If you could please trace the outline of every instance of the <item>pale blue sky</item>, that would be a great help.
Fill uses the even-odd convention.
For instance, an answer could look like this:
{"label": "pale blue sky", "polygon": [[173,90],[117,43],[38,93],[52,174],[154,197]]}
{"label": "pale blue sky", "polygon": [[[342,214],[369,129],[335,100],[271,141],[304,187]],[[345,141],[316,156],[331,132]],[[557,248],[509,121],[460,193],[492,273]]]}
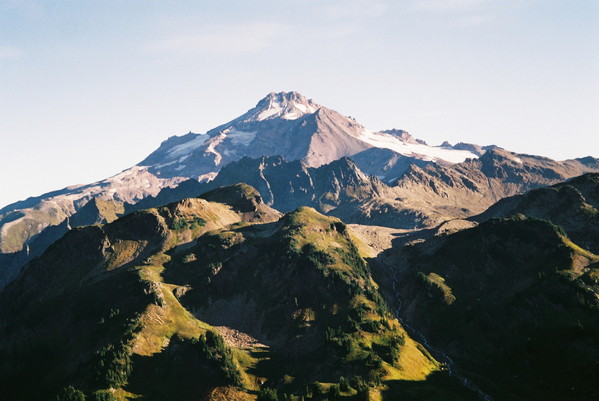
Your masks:
{"label": "pale blue sky", "polygon": [[599,0],[434,0],[376,1],[355,0],[251,1],[0,1],[0,205],[73,184],[90,182],[107,177],[139,162],[169,136],[195,132],[202,133],[245,112],[270,91],[296,90],[321,104],[353,117],[372,130],[402,128],[432,144],[462,141],[498,145],[517,152],[539,154],[561,159],[591,155],[599,157]]}

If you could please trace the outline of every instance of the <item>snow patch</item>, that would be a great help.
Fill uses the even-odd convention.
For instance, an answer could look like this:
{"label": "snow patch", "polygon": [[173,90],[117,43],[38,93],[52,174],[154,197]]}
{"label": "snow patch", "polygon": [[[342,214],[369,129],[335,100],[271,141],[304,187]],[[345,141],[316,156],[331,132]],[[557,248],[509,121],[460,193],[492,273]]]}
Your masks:
{"label": "snow patch", "polygon": [[452,163],[459,163],[469,158],[479,158],[474,153],[464,150],[458,150],[439,147],[435,147],[416,143],[407,143],[402,141],[394,135],[378,132],[374,132],[364,129],[357,138],[375,147],[389,149],[406,156],[414,156],[431,161],[443,160]]}
{"label": "snow patch", "polygon": [[254,117],[257,121],[261,121],[272,118],[279,117],[288,120],[295,120],[308,113],[314,113],[317,109],[316,107],[292,101],[285,101],[282,103],[276,99],[272,99],[267,109],[263,110]]}
{"label": "snow patch", "polygon": [[281,118],[288,120],[293,120],[299,118],[298,114],[294,112],[290,112],[292,113],[287,113],[281,116]]}
{"label": "snow patch", "polygon": [[251,142],[255,139],[257,131],[250,132],[240,131],[233,128],[228,129],[230,130],[225,131],[226,135],[231,141],[232,144],[235,145],[249,146]]}
{"label": "snow patch", "polygon": [[309,111],[309,108],[302,104],[294,104],[296,108],[300,110],[300,111],[304,113],[308,113],[308,112],[312,113],[314,111]]}
{"label": "snow patch", "polygon": [[216,150],[216,146],[218,145],[226,138],[228,129],[216,136],[211,138],[209,141],[208,147],[206,149],[206,153],[211,153],[215,155],[215,159],[214,162],[215,166],[219,165],[222,159],[222,155]]}
{"label": "snow patch", "polygon": [[208,182],[213,180],[218,174],[217,172],[211,172],[209,173],[208,173],[198,176],[198,181],[201,182]]}
{"label": "snow patch", "polygon": [[198,136],[187,142],[173,147],[167,151],[167,158],[176,158],[188,154],[201,147],[209,138],[209,136],[205,134],[198,134]]}
{"label": "snow patch", "polygon": [[177,161],[172,161],[170,162],[169,162],[157,165],[154,167],[160,169],[167,166],[177,163]]}
{"label": "snow patch", "polygon": [[272,101],[267,109],[263,111],[258,114],[257,119],[258,121],[262,121],[269,118],[280,114],[282,110],[281,104],[277,101]]}

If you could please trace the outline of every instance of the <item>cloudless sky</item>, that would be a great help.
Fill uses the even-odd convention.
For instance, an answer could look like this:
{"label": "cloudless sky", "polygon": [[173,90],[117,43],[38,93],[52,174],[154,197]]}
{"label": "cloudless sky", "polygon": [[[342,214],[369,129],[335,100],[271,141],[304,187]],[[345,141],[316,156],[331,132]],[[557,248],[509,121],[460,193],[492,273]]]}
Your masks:
{"label": "cloudless sky", "polygon": [[0,207],[14,201],[73,184],[87,183],[111,176],[139,162],[169,136],[192,132],[202,133],[247,111],[269,92],[296,90],[322,105],[351,116],[372,130],[402,128],[436,146],[443,141],[495,144],[517,152],[543,155],[560,160],[591,155],[599,158],[599,0],[306,0],[290,2],[277,0],[161,1],[155,0],[101,1],[58,1],[0,0]]}

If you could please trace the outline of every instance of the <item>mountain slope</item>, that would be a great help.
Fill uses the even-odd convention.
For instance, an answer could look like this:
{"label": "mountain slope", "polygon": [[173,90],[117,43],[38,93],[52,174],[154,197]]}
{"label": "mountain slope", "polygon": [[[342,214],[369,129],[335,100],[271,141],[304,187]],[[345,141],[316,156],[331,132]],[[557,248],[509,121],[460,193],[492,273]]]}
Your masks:
{"label": "mountain slope", "polygon": [[367,174],[376,176],[382,181],[389,184],[396,182],[399,177],[413,165],[423,167],[434,162],[405,156],[390,149],[376,148],[371,148],[351,156],[351,160],[355,162],[358,167]]}
{"label": "mountain slope", "polygon": [[[26,241],[25,248],[17,252],[5,253],[0,253],[0,290],[17,276],[21,268],[28,262],[41,255],[52,243],[61,238],[70,230],[74,228],[106,222],[112,222],[125,213],[124,203],[112,200],[102,200],[99,198],[91,198],[83,207],[70,216],[67,216],[60,224],[48,226]],[[16,232],[26,233],[25,230]],[[27,218],[23,219],[28,222]]]}
{"label": "mountain slope", "polygon": [[375,199],[362,205],[359,215],[345,217],[354,222],[363,224],[374,216],[386,216],[409,212],[410,216],[403,220],[396,220],[389,218],[382,218],[371,220],[373,224],[381,225],[386,220],[398,228],[419,228],[435,226],[446,220],[471,216],[482,212],[500,199],[543,186],[550,185],[587,172],[597,171],[599,164],[597,160],[592,158],[569,160],[561,162],[542,157],[518,154],[499,149],[490,149],[478,159],[471,159],[452,165],[431,164],[421,167],[412,164],[391,188],[396,198],[384,200]]}
{"label": "mountain slope", "polygon": [[182,138],[174,137],[163,143],[160,148],[139,164],[141,166],[150,166],[150,170],[160,177],[186,176],[202,180],[210,179],[224,166],[245,156],[254,157],[281,155],[288,160],[301,160],[314,167],[331,162],[341,157],[356,153],[371,146],[355,138],[364,127],[334,111],[318,105],[295,92],[270,94],[245,114],[202,135],[188,134],[185,142],[181,143]]}
{"label": "mountain slope", "polygon": [[[211,188],[243,182],[256,187],[268,204],[279,210],[288,211],[301,206],[312,206],[322,212],[336,216],[349,223],[376,225],[404,229],[431,228],[448,220],[465,218],[480,213],[500,199],[535,188],[552,184],[588,171],[596,171],[599,167],[596,159],[589,158],[559,162],[536,156],[521,155],[499,149],[489,149],[482,157],[453,165],[433,163],[422,161],[421,167],[412,162],[391,188],[374,177],[369,177],[351,160],[343,159],[312,169],[300,161],[288,162],[279,157],[268,157],[257,159],[245,158],[224,167],[214,180],[206,184],[189,181],[174,189],[166,188],[155,198],[150,197],[138,204],[138,208],[149,207],[195,195]],[[355,156],[364,164],[367,159],[362,157],[393,155],[392,151],[370,149]],[[401,168],[401,159],[396,159],[397,163],[390,169]]]}
{"label": "mountain slope", "polygon": [[377,179],[366,175],[349,158],[342,158],[317,168],[313,168],[300,161],[286,161],[280,156],[273,157],[262,157],[258,159],[246,158],[231,163],[223,168],[214,180],[207,183],[199,183],[195,181],[187,181],[175,188],[164,189],[155,197],[150,197],[130,207],[129,210],[151,207],[198,194],[211,189],[243,182],[257,189],[267,204],[285,213],[301,206],[311,206],[324,213],[330,212],[340,205],[347,203],[360,202],[370,198],[384,196],[391,193],[388,187]]}
{"label": "mountain slope", "polygon": [[110,178],[87,185],[70,187],[33,198],[7,206],[0,210],[0,252],[5,253],[11,253],[20,251],[38,234],[47,227],[58,225],[64,222],[92,199],[97,198],[101,201],[110,201],[134,203],[149,195],[156,195],[162,188],[175,185],[183,180],[180,178],[163,179],[156,177],[145,168],[134,167]]}
{"label": "mountain slope", "polygon": [[[599,375],[597,366],[599,329],[597,314],[599,310],[599,257],[573,242],[562,228],[547,221],[520,216],[509,219],[492,219],[472,228],[448,235],[438,235],[402,248],[396,246],[379,257],[388,278],[394,280],[394,288],[401,306],[400,315],[420,340],[424,339],[435,357],[451,366],[452,372],[476,384],[480,390],[495,399],[508,400],[533,399],[559,400],[566,399],[590,400],[598,396],[596,385]],[[485,216],[496,214],[506,206],[530,205],[531,209],[515,208],[526,212],[546,210],[548,217],[561,215],[552,213],[560,207],[564,214],[563,222],[569,223],[568,216],[583,214],[580,201],[569,206],[575,187],[583,188],[583,193],[596,195],[599,185],[593,173],[550,188],[532,191],[524,195],[503,201],[489,209]],[[569,227],[572,237],[586,231],[595,232],[593,219],[576,218],[576,229]],[[585,236],[594,250],[598,245],[596,236]]]}
{"label": "mountain slope", "polygon": [[[149,400],[178,399],[254,399],[257,392],[276,387],[282,392],[322,399],[320,392],[334,391],[342,376],[352,378],[351,388],[339,390],[339,396],[349,400],[360,394],[385,390],[385,381],[419,380],[427,390],[456,400],[473,397],[455,381],[440,378],[441,388],[423,381],[430,373],[443,376],[440,365],[419,344],[412,340],[387,308],[346,226],[338,220],[326,217],[309,208],[302,208],[279,219],[280,214],[263,204],[257,192],[250,187],[239,185],[205,193],[205,199],[187,199],[160,208],[136,212],[111,223],[72,230],[26,267],[21,276],[0,295],[0,381],[6,400],[47,399],[69,385],[95,396],[108,392],[122,400],[140,395]],[[311,385],[315,381],[329,384]]]}
{"label": "mountain slope", "polygon": [[434,161],[445,160],[451,163],[460,162],[469,157],[476,158],[470,151],[427,146],[423,141],[418,142],[402,131],[395,130],[379,132],[371,132],[351,118],[315,103],[296,92],[271,93],[245,114],[202,135],[190,133],[186,136],[170,138],[138,165],[148,167],[151,172],[161,177],[183,176],[208,181],[224,166],[245,157],[280,156],[289,161],[301,160],[309,167],[317,167],[371,148],[391,149],[396,153],[413,158]]}
{"label": "mountain slope", "polygon": [[516,215],[524,215],[530,217],[547,220],[563,228],[575,243],[594,253],[599,254],[599,174],[586,174],[550,187],[537,189],[524,194],[503,199],[492,206],[483,213],[471,219],[478,221],[483,221],[497,217],[508,217]]}
{"label": "mountain slope", "polygon": [[113,177],[92,184],[70,187],[6,206],[0,212],[0,252],[5,253],[19,252],[38,234],[47,227],[62,224],[92,198],[134,203],[148,196],[155,196],[162,188],[171,187],[190,178],[203,181],[213,179],[223,166],[246,156],[256,158],[279,155],[290,161],[300,160],[309,167],[317,167],[377,146],[390,149],[415,159],[437,160],[445,158],[454,162],[477,156],[467,151],[430,147],[422,143],[407,140],[405,136],[395,135],[393,131],[374,134],[352,119],[315,103],[296,92],[270,93],[252,109],[234,120],[213,129],[202,135],[191,133],[178,137],[172,137],[162,143],[159,148],[137,165]]}

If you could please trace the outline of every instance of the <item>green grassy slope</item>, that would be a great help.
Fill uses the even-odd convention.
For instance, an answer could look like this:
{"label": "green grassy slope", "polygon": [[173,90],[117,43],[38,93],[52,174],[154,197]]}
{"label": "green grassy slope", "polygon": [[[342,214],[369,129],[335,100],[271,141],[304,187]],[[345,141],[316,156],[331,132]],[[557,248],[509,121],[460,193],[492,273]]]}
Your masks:
{"label": "green grassy slope", "polygon": [[432,239],[404,250],[398,281],[404,317],[433,344],[447,353],[465,373],[496,399],[514,400],[523,399],[574,399],[583,400],[596,398],[599,379],[599,322],[597,318],[599,310],[598,257],[574,244],[561,228],[541,220],[526,218],[495,219],[452,235]]}
{"label": "green grassy slope", "polygon": [[599,174],[589,173],[550,187],[537,189],[524,194],[504,199],[499,202],[480,215],[472,218],[477,221],[484,221],[494,217],[507,217],[515,215],[522,215],[547,220],[563,228],[571,239],[584,248],[599,254]]}
{"label": "green grassy slope", "polygon": [[[414,382],[443,399],[448,393],[458,400],[464,389],[443,375],[442,366],[419,344],[413,341],[390,312],[344,224],[308,208],[301,208],[279,219],[280,214],[264,205],[249,186],[236,186],[205,196],[223,203],[191,198],[162,207],[134,213],[110,223],[73,230],[27,266],[21,276],[0,295],[0,387],[6,400],[49,400],[69,385],[81,390],[91,399],[112,396],[117,399],[178,400],[252,400],[274,388],[290,397],[362,399],[395,399],[397,393],[411,394]],[[412,383],[404,388],[397,383]]]}

